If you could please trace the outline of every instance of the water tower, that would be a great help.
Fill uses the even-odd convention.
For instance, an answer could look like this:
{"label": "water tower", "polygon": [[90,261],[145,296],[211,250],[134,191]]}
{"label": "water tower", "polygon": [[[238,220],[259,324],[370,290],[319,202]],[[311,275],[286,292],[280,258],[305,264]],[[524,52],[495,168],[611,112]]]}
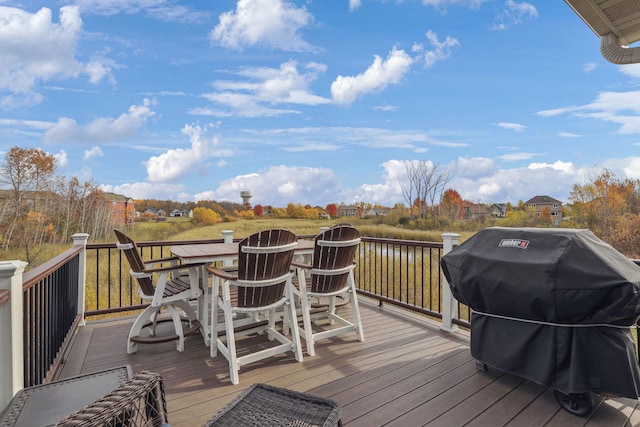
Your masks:
{"label": "water tower", "polygon": [[250,191],[241,191],[240,194],[243,200],[243,205],[251,207],[250,200],[252,196],[252,195]]}

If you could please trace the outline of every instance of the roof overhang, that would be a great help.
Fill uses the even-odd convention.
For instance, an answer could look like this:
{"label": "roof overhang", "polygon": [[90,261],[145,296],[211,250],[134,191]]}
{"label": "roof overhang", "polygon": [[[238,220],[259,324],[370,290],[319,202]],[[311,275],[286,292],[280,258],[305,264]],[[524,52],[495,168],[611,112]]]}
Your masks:
{"label": "roof overhang", "polygon": [[592,30],[601,39],[601,52],[604,58],[615,64],[625,64],[640,63],[640,47],[628,47],[640,40],[640,1],[636,0],[564,0],[574,11]]}

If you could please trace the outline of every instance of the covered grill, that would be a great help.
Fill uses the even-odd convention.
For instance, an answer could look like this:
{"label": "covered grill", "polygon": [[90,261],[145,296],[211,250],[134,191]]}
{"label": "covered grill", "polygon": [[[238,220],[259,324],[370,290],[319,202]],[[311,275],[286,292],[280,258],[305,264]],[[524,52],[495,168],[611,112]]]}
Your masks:
{"label": "covered grill", "polygon": [[[487,365],[554,388],[557,396],[579,396],[593,392],[637,399],[640,395],[640,373],[630,328],[636,324],[640,316],[640,267],[587,230],[490,227],[481,231],[455,248],[441,259],[442,268],[455,298],[473,309],[471,321],[471,353],[474,358]],[[574,401],[569,410],[580,415]]]}

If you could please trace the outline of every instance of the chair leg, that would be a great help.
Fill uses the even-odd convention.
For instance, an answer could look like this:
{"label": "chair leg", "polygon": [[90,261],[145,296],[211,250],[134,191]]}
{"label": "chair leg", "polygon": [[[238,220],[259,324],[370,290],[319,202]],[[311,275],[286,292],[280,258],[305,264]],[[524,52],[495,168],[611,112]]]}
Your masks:
{"label": "chair leg", "polygon": [[219,321],[218,317],[219,315],[219,302],[217,281],[218,279],[214,277],[212,280],[213,285],[211,291],[211,316],[209,324],[209,344],[210,356],[213,358],[217,356],[217,338],[218,334],[217,332]]}
{"label": "chair leg", "polygon": [[177,311],[173,304],[168,304],[166,307],[170,314],[174,325],[175,332],[178,337],[176,344],[176,348],[178,352],[183,352],[184,348],[184,334],[181,317]]}
{"label": "chair leg", "polygon": [[286,291],[288,295],[289,301],[285,303],[285,314],[288,318],[287,322],[296,322],[291,328],[292,334],[292,341],[293,349],[295,357],[298,362],[303,362],[303,356],[299,331],[297,325],[297,317],[294,299],[294,294],[291,288],[291,283],[288,283]]}
{"label": "chair leg", "polygon": [[173,305],[181,309],[185,314],[189,321],[189,325],[192,326],[194,321],[198,320],[198,315],[196,311],[192,305],[185,301],[174,301]]}
{"label": "chair leg", "polygon": [[[229,311],[225,311],[226,339],[226,347],[228,355],[228,359],[230,371],[231,382],[235,385],[239,383],[239,364],[237,358],[235,340],[235,335],[233,323],[232,313]],[[221,341],[217,341],[221,344]]]}
{"label": "chair leg", "polygon": [[350,295],[354,318],[354,323],[356,327],[357,337],[360,342],[364,341],[364,333],[360,313],[356,290],[354,277],[353,276],[353,272],[349,272],[349,279],[351,284],[350,289]]}
{"label": "chair leg", "polygon": [[307,352],[309,356],[314,356],[315,354],[314,342],[312,325],[310,315],[310,311],[311,301],[308,297],[301,298],[302,309],[303,328],[298,331],[303,335],[305,339]]}
{"label": "chair leg", "polygon": [[136,319],[133,324],[130,330],[127,343],[127,353],[130,354],[137,352],[137,343],[133,342],[131,338],[139,336],[142,329],[147,322],[152,318],[155,323],[155,318],[161,307],[155,306],[149,306],[144,309]]}

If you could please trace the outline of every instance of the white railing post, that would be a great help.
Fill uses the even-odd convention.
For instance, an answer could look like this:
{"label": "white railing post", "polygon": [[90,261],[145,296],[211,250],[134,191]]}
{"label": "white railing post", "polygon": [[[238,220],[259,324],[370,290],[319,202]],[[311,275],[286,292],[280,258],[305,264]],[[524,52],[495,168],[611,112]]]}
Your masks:
{"label": "white railing post", "polygon": [[79,255],[78,292],[77,312],[81,317],[80,326],[86,326],[85,317],[85,305],[86,283],[86,246],[89,234],[85,233],[77,233],[71,236],[74,246],[79,245],[84,247]]}
{"label": "white railing post", "polygon": [[24,387],[23,368],[24,364],[23,357],[24,350],[23,343],[24,336],[23,329],[23,291],[22,286],[24,269],[27,265],[25,261],[13,260],[0,262],[0,289],[9,290],[9,301],[0,310],[0,408],[5,409],[15,394]]}
{"label": "white railing post", "polygon": [[[222,232],[224,243],[233,243],[233,237],[234,231],[232,230],[223,230],[220,232]],[[224,262],[223,260],[223,266],[228,266],[232,265],[233,262],[229,260],[225,260]]]}
{"label": "white railing post", "polygon": [[[452,294],[447,279],[442,275],[442,287],[443,285],[442,293],[443,303],[442,314],[442,323],[440,329],[446,332],[453,332],[459,328],[453,324],[453,320],[458,314],[458,306],[456,301]],[[459,241],[460,235],[456,233],[442,233],[443,243],[443,256],[450,252]]]}

